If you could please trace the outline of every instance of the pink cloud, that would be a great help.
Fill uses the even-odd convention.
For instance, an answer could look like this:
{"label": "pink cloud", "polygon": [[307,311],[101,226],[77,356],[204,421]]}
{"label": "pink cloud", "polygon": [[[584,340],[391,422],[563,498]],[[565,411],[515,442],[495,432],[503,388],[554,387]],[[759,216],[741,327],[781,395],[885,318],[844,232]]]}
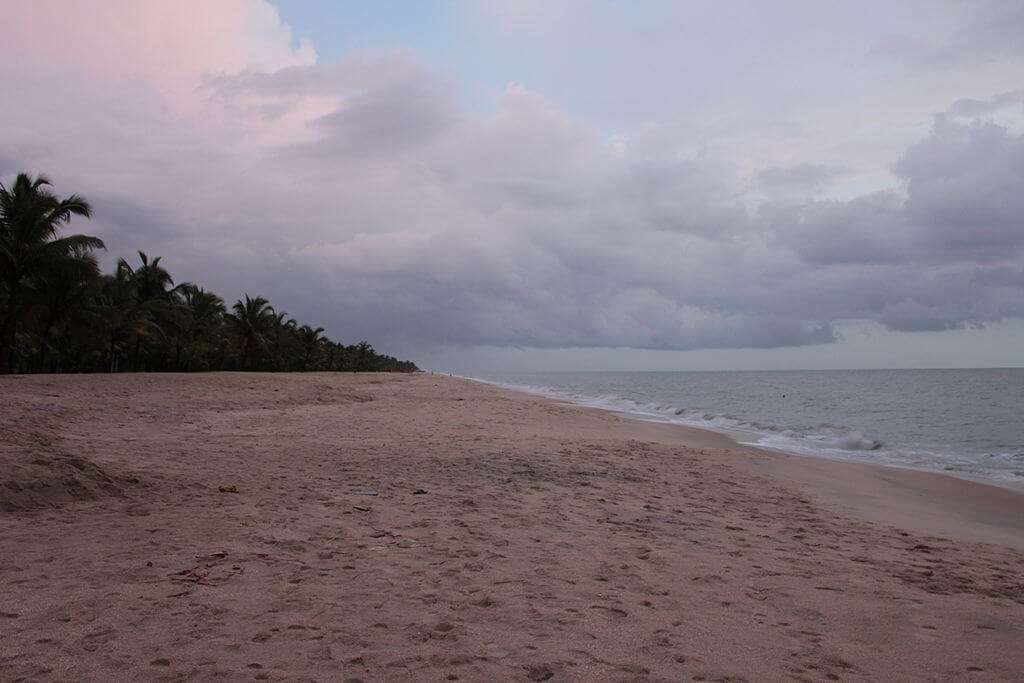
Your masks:
{"label": "pink cloud", "polygon": [[5,31],[5,68],[58,70],[67,74],[86,74],[94,78],[143,81],[157,90],[180,97],[193,92],[207,74],[234,73],[246,70],[271,71],[290,66],[307,65],[316,62],[316,52],[307,41],[296,42],[288,26],[283,24],[276,8],[264,0],[177,0],[169,2],[126,0],[79,1],[53,0],[35,0],[19,3],[6,16],[16,15],[15,30]]}

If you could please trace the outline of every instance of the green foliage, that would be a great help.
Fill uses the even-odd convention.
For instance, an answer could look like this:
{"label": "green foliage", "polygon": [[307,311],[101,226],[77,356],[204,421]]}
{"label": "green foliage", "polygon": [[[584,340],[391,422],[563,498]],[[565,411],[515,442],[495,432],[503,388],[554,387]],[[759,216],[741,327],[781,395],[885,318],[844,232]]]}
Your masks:
{"label": "green foliage", "polygon": [[85,235],[60,236],[61,229],[75,216],[90,218],[92,208],[77,194],[61,200],[50,192],[47,177],[20,174],[10,188],[0,184],[0,372],[194,371],[217,370],[304,371],[416,371],[416,364],[377,353],[365,340],[350,347],[323,337],[324,328],[301,325],[282,311],[278,313],[265,298],[246,295],[227,311],[224,300],[192,283],[177,284],[158,258],[139,251],[138,266],[120,258],[113,273],[101,274],[94,252],[106,248],[100,239]]}

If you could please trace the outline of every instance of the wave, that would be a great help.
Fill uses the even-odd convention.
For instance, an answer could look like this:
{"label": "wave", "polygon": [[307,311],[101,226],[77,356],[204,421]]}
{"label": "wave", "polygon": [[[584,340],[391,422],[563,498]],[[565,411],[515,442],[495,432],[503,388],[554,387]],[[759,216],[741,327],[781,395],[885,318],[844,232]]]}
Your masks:
{"label": "wave", "polygon": [[823,424],[813,428],[784,427],[741,418],[728,413],[715,414],[701,409],[681,407],[666,403],[639,401],[612,394],[592,395],[568,392],[545,386],[506,383],[467,377],[472,380],[584,406],[605,409],[648,421],[676,423],[686,426],[701,428],[732,436],[743,443],[754,443],[769,446],[790,441],[805,440],[813,447],[855,451],[876,451],[884,447],[883,441],[865,436],[855,429]]}
{"label": "wave", "polygon": [[[1010,452],[989,453],[982,457],[946,452],[938,449],[904,444],[891,445],[851,427],[829,424],[799,426],[771,424],[726,413],[717,413],[698,408],[632,398],[614,394],[584,394],[542,385],[520,384],[467,377],[471,380],[586,407],[605,409],[644,421],[671,423],[713,431],[730,437],[742,444],[794,454],[867,462],[899,467],[945,472],[961,476],[1020,486],[1024,477],[1024,453]],[[985,459],[994,466],[986,467],[979,461]]]}

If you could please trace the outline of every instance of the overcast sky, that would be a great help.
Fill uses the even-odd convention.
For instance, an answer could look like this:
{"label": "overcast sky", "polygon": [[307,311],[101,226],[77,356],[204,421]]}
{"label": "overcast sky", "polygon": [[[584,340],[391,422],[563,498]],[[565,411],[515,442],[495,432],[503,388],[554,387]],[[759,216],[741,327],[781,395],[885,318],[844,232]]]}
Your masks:
{"label": "overcast sky", "polygon": [[436,369],[668,369],[1024,365],[1024,4],[1018,0],[972,1],[605,2],[532,0],[441,2],[267,0],[0,0],[5,39],[0,42],[0,179],[24,170],[50,174],[59,192],[84,194],[95,204],[95,220],[74,225],[107,241],[108,262],[139,249],[161,256],[174,273],[232,299],[247,291],[349,343],[362,339]]}

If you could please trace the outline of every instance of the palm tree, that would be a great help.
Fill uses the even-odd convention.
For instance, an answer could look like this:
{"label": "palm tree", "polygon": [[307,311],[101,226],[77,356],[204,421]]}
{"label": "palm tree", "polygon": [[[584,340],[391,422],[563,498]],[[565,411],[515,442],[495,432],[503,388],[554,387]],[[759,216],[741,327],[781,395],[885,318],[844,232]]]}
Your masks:
{"label": "palm tree", "polygon": [[129,273],[134,285],[137,299],[141,302],[158,301],[168,301],[179,288],[173,288],[174,281],[169,272],[160,265],[161,257],[157,256],[151,260],[145,252],[137,251],[141,264],[138,268],[134,268],[123,258],[118,260],[118,267],[126,269]]}
{"label": "palm tree", "polygon": [[140,251],[135,265],[121,258],[112,274],[100,275],[94,251],[105,247],[100,239],[86,235],[62,235],[64,227],[76,216],[91,217],[89,203],[76,194],[63,199],[53,195],[48,178],[21,173],[10,186],[0,185],[0,372],[32,369],[72,371],[167,369],[200,370],[230,367],[270,370],[416,370],[416,365],[377,353],[366,341],[350,347],[323,337],[323,328],[302,325],[282,311],[278,314],[265,298],[244,296],[227,316],[222,298],[189,283],[177,284],[160,259]]}
{"label": "palm tree", "polygon": [[289,318],[285,311],[275,312],[273,324],[272,341],[274,361],[278,370],[287,370],[289,356],[288,347],[294,340],[298,326],[298,321],[293,318]]}
{"label": "palm tree", "polygon": [[175,287],[173,279],[169,272],[160,265],[161,257],[157,256],[151,260],[145,252],[137,251],[141,265],[135,269],[123,258],[118,261],[118,269],[126,272],[132,284],[135,299],[138,306],[144,313],[152,324],[138,331],[135,337],[133,365],[136,370],[141,369],[141,362],[142,343],[144,338],[165,333],[174,333],[170,328],[175,322],[171,306],[175,301],[181,290],[187,283]]}
{"label": "palm tree", "polygon": [[238,300],[232,307],[233,313],[226,316],[229,323],[242,341],[242,358],[243,368],[252,369],[255,350],[266,346],[268,335],[273,329],[276,321],[274,309],[270,305],[268,301],[262,297],[251,298],[246,294],[243,300]]}
{"label": "palm tree", "polygon": [[321,335],[324,330],[322,327],[313,328],[308,325],[303,325],[298,330],[299,338],[304,351],[303,366],[303,370],[309,370],[310,360],[313,353],[324,340]]}
{"label": "palm tree", "polygon": [[[220,297],[195,285],[187,284],[181,288],[182,302],[178,308],[182,312],[180,325],[183,339],[188,345],[189,363],[214,347],[218,331],[223,322],[226,307]],[[177,351],[176,365],[180,368],[180,345]]]}
{"label": "palm tree", "polygon": [[131,275],[131,268],[119,263],[113,274],[104,276],[101,281],[92,309],[92,313],[103,332],[108,355],[108,370],[116,373],[119,369],[119,348],[134,334],[136,338],[151,333],[153,325],[146,311],[139,306],[135,294],[135,290]]}
{"label": "palm tree", "polygon": [[369,371],[373,369],[373,363],[376,353],[372,346],[364,340],[355,345],[353,349],[354,353],[354,370],[359,371]]}
{"label": "palm tree", "polygon": [[78,234],[60,237],[60,229],[75,216],[91,217],[91,207],[85,199],[75,194],[61,200],[47,189],[52,185],[46,176],[40,175],[35,178],[21,172],[10,189],[0,183],[0,372],[9,372],[13,365],[13,349],[15,332],[26,305],[26,295],[35,285],[35,280],[45,265],[60,261],[76,261],[96,249],[105,249],[103,241],[93,236]]}
{"label": "palm tree", "polygon": [[35,286],[34,297],[38,314],[40,334],[38,360],[38,369],[45,372],[47,368],[47,356],[50,345],[50,338],[56,327],[70,317],[76,309],[80,309],[94,292],[100,273],[96,257],[87,251],[80,251],[71,258],[56,259],[41,265]]}
{"label": "palm tree", "polygon": [[338,368],[336,362],[339,356],[340,344],[329,339],[324,340],[324,345],[327,351],[326,368],[329,371],[334,371]]}

